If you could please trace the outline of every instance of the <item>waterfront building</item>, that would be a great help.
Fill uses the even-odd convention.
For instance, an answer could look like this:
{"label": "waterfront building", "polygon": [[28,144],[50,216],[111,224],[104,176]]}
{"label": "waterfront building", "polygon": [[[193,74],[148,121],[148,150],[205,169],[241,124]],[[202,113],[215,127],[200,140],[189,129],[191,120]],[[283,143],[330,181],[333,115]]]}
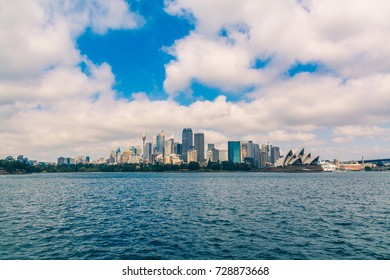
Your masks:
{"label": "waterfront building", "polygon": [[57,165],[64,165],[65,163],[65,158],[63,157],[59,157],[57,160]]}
{"label": "waterfront building", "polygon": [[274,145],[271,149],[271,157],[270,162],[273,164],[277,163],[276,162],[280,157],[280,148],[275,146]]}
{"label": "waterfront building", "polygon": [[116,163],[116,154],[115,150],[111,150],[111,152],[109,156],[108,162],[109,164],[113,164]]}
{"label": "waterfront building", "polygon": [[175,139],[171,138],[168,140],[164,141],[164,157],[169,157],[172,153],[173,155],[174,144],[174,140]]}
{"label": "waterfront building", "polygon": [[241,161],[253,161],[254,157],[254,149],[253,145],[254,145],[252,141],[247,141],[249,142],[245,142],[241,143]]}
{"label": "waterfront building", "polygon": [[302,149],[290,150],[285,157],[279,158],[275,164],[276,167],[297,166],[295,165],[318,165],[319,161],[319,156],[313,155],[311,153],[305,154],[304,148],[300,148]]}
{"label": "waterfront building", "polygon": [[182,153],[182,144],[177,142],[174,142],[174,144],[173,153],[181,157]]}
{"label": "waterfront building", "polygon": [[142,157],[139,155],[130,155],[128,162],[128,163],[135,164],[140,163],[141,160],[142,162]]}
{"label": "waterfront building", "polygon": [[259,144],[255,144],[253,145],[254,153],[254,165],[256,169],[260,168],[261,166],[261,153]]}
{"label": "waterfront building", "polygon": [[181,161],[180,156],[179,156],[176,154],[171,154],[170,157],[170,164],[180,165],[181,163]]}
{"label": "waterfront building", "polygon": [[237,163],[241,162],[241,146],[240,141],[228,141],[228,161],[232,162]]}
{"label": "waterfront building", "polygon": [[160,132],[162,133],[159,133],[156,137],[156,152],[160,154],[164,155],[164,148],[165,136],[163,131]]}
{"label": "waterfront building", "polygon": [[124,152],[123,150],[122,156],[121,163],[128,163],[130,160],[130,156],[133,155],[133,150],[125,150]]}
{"label": "waterfront building", "polygon": [[65,164],[68,165],[72,164],[71,163],[71,158],[67,157],[65,160]]}
{"label": "waterfront building", "polygon": [[189,162],[188,159],[187,154],[188,156],[188,150],[190,150],[193,146],[193,133],[191,128],[184,128],[182,132],[182,157],[183,161],[187,163]]}
{"label": "waterfront building", "polygon": [[207,150],[207,158],[206,156],[207,161],[216,162],[220,161],[219,160],[219,150],[214,148],[214,145],[213,146],[209,146],[209,147],[213,147],[213,148]]}
{"label": "waterfront building", "polygon": [[228,150],[219,150],[219,160],[220,162],[227,161],[228,161]]}
{"label": "waterfront building", "polygon": [[153,146],[152,142],[146,142],[145,146],[144,155],[144,159],[145,159],[149,162],[153,162],[152,158],[151,157],[151,156],[153,152]]}
{"label": "waterfront building", "polygon": [[200,163],[204,163],[205,159],[205,154],[204,150],[205,144],[204,137],[204,133],[195,133],[194,136],[194,148],[197,152],[197,161]]}
{"label": "waterfront building", "polygon": [[85,162],[85,156],[77,156],[76,163],[76,164],[80,163],[84,164]]}
{"label": "waterfront building", "polygon": [[197,156],[198,154],[197,150],[196,150],[192,148],[193,149],[189,149],[187,152],[187,155],[188,163],[191,162],[198,162]]}
{"label": "waterfront building", "polygon": [[267,167],[268,157],[267,151],[267,147],[264,145],[262,145],[260,153],[260,167],[263,168]]}
{"label": "waterfront building", "polygon": [[86,156],[85,159],[85,163],[88,164],[90,163],[90,156]]}

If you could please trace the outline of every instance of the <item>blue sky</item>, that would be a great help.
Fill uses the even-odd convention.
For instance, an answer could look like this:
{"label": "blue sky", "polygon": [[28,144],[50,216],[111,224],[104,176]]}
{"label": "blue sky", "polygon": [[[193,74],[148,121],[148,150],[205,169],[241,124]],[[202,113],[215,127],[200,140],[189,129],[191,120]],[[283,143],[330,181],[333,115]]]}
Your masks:
{"label": "blue sky", "polygon": [[175,40],[179,39],[187,35],[194,27],[189,21],[183,18],[172,16],[164,12],[164,5],[162,0],[154,0],[150,1],[129,1],[131,8],[145,19],[145,22],[140,29],[128,30],[111,30],[103,35],[98,35],[89,30],[77,39],[77,44],[81,52],[94,62],[100,64],[104,62],[109,63],[116,78],[116,82],[114,86],[118,93],[127,98],[131,98],[132,92],[146,92],[151,99],[166,99],[167,95],[163,89],[163,82],[165,78],[165,70],[164,65],[168,63],[172,58],[168,53],[164,51],[164,47],[171,46]]}
{"label": "blue sky", "polygon": [[324,158],[360,159],[362,155],[368,158],[388,157],[390,153],[390,61],[390,33],[387,20],[390,16],[390,4],[386,0],[358,1],[352,6],[348,0],[289,1],[281,0],[270,1],[250,0],[235,1],[213,0],[132,1],[116,0],[33,1],[14,0],[2,5],[0,19],[0,157],[22,153],[32,158],[54,160],[59,156],[73,156],[88,153],[92,158],[107,155],[111,149],[139,144],[140,136],[145,130],[150,138],[163,129],[180,142],[182,127],[205,132],[207,143],[214,143],[223,150],[229,138],[260,143],[270,142],[281,147],[282,151],[303,146]]}

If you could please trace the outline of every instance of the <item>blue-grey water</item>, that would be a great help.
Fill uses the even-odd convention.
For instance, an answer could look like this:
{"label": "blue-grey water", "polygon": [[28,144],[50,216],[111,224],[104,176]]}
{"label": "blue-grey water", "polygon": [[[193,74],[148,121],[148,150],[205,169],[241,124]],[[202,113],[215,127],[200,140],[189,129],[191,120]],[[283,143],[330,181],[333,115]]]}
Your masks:
{"label": "blue-grey water", "polygon": [[390,259],[390,172],[360,172],[356,173],[318,173],[314,174],[258,173],[99,173],[8,175],[0,176],[0,259],[286,259]]}

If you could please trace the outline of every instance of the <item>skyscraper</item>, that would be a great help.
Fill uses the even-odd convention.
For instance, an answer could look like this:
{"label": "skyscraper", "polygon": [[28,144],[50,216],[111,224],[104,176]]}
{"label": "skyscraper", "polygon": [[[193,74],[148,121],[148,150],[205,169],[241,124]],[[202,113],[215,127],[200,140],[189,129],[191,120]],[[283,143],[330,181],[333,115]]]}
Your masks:
{"label": "skyscraper", "polygon": [[187,153],[189,149],[193,146],[193,136],[192,129],[190,128],[184,128],[182,132],[182,159],[184,162],[188,162],[187,159],[188,161]]}
{"label": "skyscraper", "polygon": [[194,136],[194,149],[197,150],[197,160],[199,163],[203,163],[205,159],[204,146],[205,148],[204,133],[195,133]]}
{"label": "skyscraper", "polygon": [[241,160],[241,148],[240,141],[228,141],[228,161],[236,163],[239,163]]}
{"label": "skyscraper", "polygon": [[182,152],[182,144],[177,142],[174,142],[174,154],[179,155],[181,158]]}
{"label": "skyscraper", "polygon": [[160,154],[164,154],[164,144],[165,138],[164,133],[162,130],[161,133],[156,136],[156,152]]}
{"label": "skyscraper", "polygon": [[171,139],[164,141],[164,157],[168,157],[172,154],[173,154],[174,139],[173,138],[169,138]]}
{"label": "skyscraper", "polygon": [[280,157],[280,148],[275,146],[274,145],[271,149],[271,163],[273,164],[277,163],[276,162]]}

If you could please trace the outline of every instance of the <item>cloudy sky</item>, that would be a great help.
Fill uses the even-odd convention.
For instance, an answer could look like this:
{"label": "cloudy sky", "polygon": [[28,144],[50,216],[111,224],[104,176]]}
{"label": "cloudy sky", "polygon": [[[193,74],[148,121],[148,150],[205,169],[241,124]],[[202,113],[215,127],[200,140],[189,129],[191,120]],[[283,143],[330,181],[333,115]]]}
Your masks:
{"label": "cloudy sky", "polygon": [[226,148],[228,140],[252,140],[257,143],[269,142],[281,147],[283,153],[289,149],[303,146],[326,159],[390,158],[390,2],[386,0],[182,0],[111,0],[29,0],[0,0],[0,158],[19,154],[42,161],[54,161],[60,156],[90,155],[93,159],[99,156],[107,157],[111,149],[141,144],[140,137],[144,131],[151,137],[161,130],[181,141],[181,128],[188,127],[206,134],[206,143],[215,143],[218,148]]}

